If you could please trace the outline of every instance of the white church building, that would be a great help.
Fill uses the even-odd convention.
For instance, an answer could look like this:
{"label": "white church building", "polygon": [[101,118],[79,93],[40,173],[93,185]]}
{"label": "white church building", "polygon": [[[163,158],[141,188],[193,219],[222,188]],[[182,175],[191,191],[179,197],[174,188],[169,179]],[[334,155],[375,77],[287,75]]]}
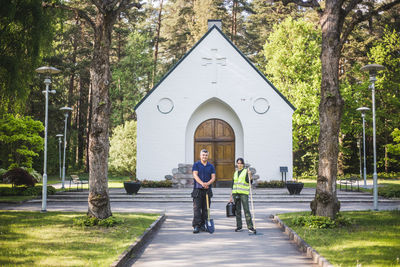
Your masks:
{"label": "white church building", "polygon": [[210,20],[208,31],[136,106],[137,122],[137,179],[164,180],[166,175],[177,174],[178,165],[186,168],[181,177],[191,181],[191,164],[198,159],[200,150],[205,148],[210,152],[209,160],[216,168],[217,186],[232,180],[236,158],[241,157],[256,170],[260,181],[281,180],[281,167],[287,167],[286,179],[292,179],[293,169],[292,138],[292,115],[295,108],[221,31],[221,20]]}

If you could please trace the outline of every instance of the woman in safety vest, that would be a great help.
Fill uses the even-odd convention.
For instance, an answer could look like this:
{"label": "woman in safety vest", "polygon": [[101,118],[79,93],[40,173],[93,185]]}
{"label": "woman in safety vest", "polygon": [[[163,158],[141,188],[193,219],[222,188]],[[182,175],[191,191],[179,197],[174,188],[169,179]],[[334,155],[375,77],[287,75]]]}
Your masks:
{"label": "woman in safety vest", "polygon": [[244,159],[239,157],[236,161],[237,165],[237,169],[234,174],[233,178],[233,182],[232,191],[230,198],[230,202],[234,201],[236,208],[236,227],[235,232],[239,232],[242,231],[242,225],[241,206],[243,206],[247,227],[250,233],[257,233],[253,226],[251,215],[249,208],[249,194],[250,188],[249,179],[252,183],[251,173],[249,170],[244,168]]}

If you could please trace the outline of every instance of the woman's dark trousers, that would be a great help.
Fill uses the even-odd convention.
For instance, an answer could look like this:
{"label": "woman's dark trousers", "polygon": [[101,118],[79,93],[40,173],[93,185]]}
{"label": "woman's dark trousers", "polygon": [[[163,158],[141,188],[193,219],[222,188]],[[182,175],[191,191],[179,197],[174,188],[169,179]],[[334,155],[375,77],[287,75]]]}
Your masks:
{"label": "woman's dark trousers", "polygon": [[245,194],[233,194],[233,197],[236,208],[236,222],[237,228],[242,228],[242,216],[241,207],[243,203],[243,208],[245,216],[247,227],[248,229],[253,228],[253,225],[251,215],[249,208],[249,196]]}

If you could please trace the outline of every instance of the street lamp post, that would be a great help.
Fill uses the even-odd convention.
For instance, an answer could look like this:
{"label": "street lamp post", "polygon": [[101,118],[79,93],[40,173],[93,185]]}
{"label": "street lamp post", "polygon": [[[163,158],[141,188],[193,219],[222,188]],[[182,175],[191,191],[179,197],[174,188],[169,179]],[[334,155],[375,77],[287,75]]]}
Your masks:
{"label": "street lamp post", "polygon": [[49,87],[51,83],[51,81],[50,77],[52,74],[56,74],[60,72],[57,68],[45,66],[36,69],[35,71],[40,74],[44,74],[45,78],[44,82],[46,86],[46,90],[41,92],[45,94],[45,125],[44,148],[44,161],[43,176],[42,199],[42,212],[46,212],[47,210],[47,146],[48,112],[48,103],[49,93],[53,93],[53,94],[57,91],[53,90],[49,91]]}
{"label": "street lamp post", "polygon": [[371,85],[370,87],[372,91],[372,99],[373,131],[373,157],[374,161],[373,168],[373,190],[374,206],[374,210],[378,210],[378,195],[377,180],[376,159],[376,133],[375,112],[375,84],[377,71],[385,69],[384,68],[384,66],[377,64],[370,64],[365,66],[364,66],[360,69],[363,71],[368,71],[369,73]]}
{"label": "street lamp post", "polygon": [[63,111],[64,111],[65,120],[64,131],[64,145],[63,162],[62,180],[62,189],[64,189],[65,179],[65,170],[66,152],[66,145],[67,127],[68,115],[69,111],[72,111],[72,108],[68,107],[63,107],[59,109]]}
{"label": "street lamp post", "polygon": [[56,137],[58,137],[59,141],[59,164],[60,176],[59,176],[61,180],[62,174],[62,166],[61,153],[61,149],[62,139],[61,139],[63,136],[63,134],[57,134]]}
{"label": "street lamp post", "polygon": [[357,138],[357,147],[359,148],[359,152],[360,166],[360,179],[362,179],[362,161],[361,146],[361,138]]}
{"label": "street lamp post", "polygon": [[363,174],[364,180],[364,186],[366,186],[366,156],[365,139],[365,113],[371,109],[367,107],[361,107],[356,109],[358,110],[356,111],[360,111],[362,116],[363,126],[363,156],[364,170]]}

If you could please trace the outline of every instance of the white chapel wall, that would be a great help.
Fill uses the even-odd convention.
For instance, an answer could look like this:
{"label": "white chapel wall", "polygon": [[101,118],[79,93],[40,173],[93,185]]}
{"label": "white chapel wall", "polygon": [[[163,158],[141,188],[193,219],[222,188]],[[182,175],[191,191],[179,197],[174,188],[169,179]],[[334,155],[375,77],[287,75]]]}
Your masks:
{"label": "white chapel wall", "polygon": [[[229,123],[234,130],[236,140],[235,147],[236,157],[243,157],[256,168],[261,180],[280,179],[279,166],[289,166],[288,180],[292,177],[292,118],[293,110],[285,101],[245,60],[217,31],[213,30],[157,87],[136,110],[138,121],[137,144],[137,175],[139,179],[163,180],[166,174],[170,174],[172,169],[177,167],[177,163],[192,163],[194,150],[193,138],[195,130],[200,123],[210,118],[219,118]],[[173,103],[173,110],[166,114],[160,113],[157,107],[161,99],[169,98]],[[254,103],[260,99],[265,99],[271,104],[267,112],[261,114],[254,112]],[[221,65],[205,64],[206,59],[226,58]]]}

